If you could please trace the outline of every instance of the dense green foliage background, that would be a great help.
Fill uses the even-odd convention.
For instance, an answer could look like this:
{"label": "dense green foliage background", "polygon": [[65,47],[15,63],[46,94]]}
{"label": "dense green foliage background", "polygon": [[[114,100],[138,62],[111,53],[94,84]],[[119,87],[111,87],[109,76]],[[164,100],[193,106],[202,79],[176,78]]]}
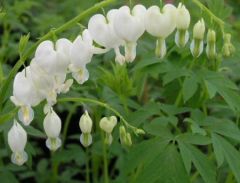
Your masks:
{"label": "dense green foliage background", "polygon": [[[204,54],[194,62],[188,46],[182,50],[175,46],[173,35],[167,39],[168,54],[161,62],[154,56],[155,39],[146,33],[138,42],[137,59],[131,64],[120,66],[115,64],[113,51],[95,58],[88,66],[91,78],[83,85],[74,84],[71,90],[67,95],[58,97],[86,97],[104,101],[121,113],[129,123],[145,130],[146,134],[138,137],[132,134],[133,142],[132,147],[125,147],[120,144],[118,129],[114,131],[114,142],[108,149],[108,170],[110,182],[119,183],[131,182],[144,183],[185,183],[190,182],[199,183],[203,182],[210,183],[231,183],[240,182],[240,132],[239,127],[240,113],[240,97],[239,92],[240,74],[240,0],[201,0],[215,15],[225,21],[225,31],[231,33],[236,51],[232,57],[222,58],[221,64],[217,69],[214,62],[209,61]],[[9,98],[12,94],[12,82],[0,106],[0,183],[31,182],[43,183],[48,182],[86,182],[87,161],[90,165],[90,182],[104,182],[103,153],[103,135],[99,128],[98,123],[102,116],[111,115],[110,111],[96,105],[70,102],[58,103],[55,107],[63,122],[62,139],[64,143],[63,147],[55,153],[50,153],[45,146],[45,135],[43,131],[43,104],[35,108],[35,118],[31,125],[25,128],[29,135],[26,150],[30,157],[26,165],[19,167],[10,162],[10,150],[8,146],[6,136],[15,116],[14,107]],[[0,16],[0,89],[9,73],[19,58],[19,41],[22,35],[30,34],[30,40],[27,45],[27,49],[42,36],[50,30],[60,26],[99,1],[95,0],[49,0],[0,0],[0,6],[2,10]],[[94,122],[94,142],[88,150],[82,147],[79,141],[80,130],[77,123],[84,109],[88,109]],[[223,42],[218,25],[203,11],[190,0],[183,0],[192,15],[191,31],[193,25],[200,17],[204,17],[207,26],[216,30],[217,34],[217,51],[220,57]],[[90,17],[86,17],[79,24],[68,30],[52,36],[52,41],[63,36],[72,40],[81,33]],[[132,0],[133,4],[142,3],[148,7],[155,4],[159,5],[159,0]],[[117,8],[125,4],[129,5],[129,1],[117,1],[98,13],[106,12],[113,7]],[[29,65],[30,57],[25,64]],[[173,2],[176,6],[179,1]],[[194,65],[190,66],[193,61]]]}

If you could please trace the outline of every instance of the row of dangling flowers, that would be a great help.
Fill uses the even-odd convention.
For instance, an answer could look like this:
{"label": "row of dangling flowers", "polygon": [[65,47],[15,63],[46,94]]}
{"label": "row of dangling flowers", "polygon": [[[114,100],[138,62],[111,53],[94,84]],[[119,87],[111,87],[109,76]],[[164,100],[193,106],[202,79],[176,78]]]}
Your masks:
{"label": "row of dangling flowers", "polygon": [[[177,8],[171,4],[167,4],[161,9],[157,6],[153,6],[147,9],[142,5],[135,5],[132,10],[126,6],[116,9],[110,10],[106,16],[99,14],[92,16],[88,23],[88,28],[72,42],[67,39],[59,39],[54,43],[48,40],[41,43],[37,48],[34,57],[29,65],[16,75],[13,84],[13,95],[10,100],[19,108],[18,115],[19,120],[25,125],[29,125],[34,117],[34,112],[32,108],[44,100],[48,101],[44,108],[44,112],[46,116],[43,123],[44,129],[48,138],[46,142],[47,147],[51,150],[55,150],[60,147],[61,141],[59,137],[61,129],[61,120],[51,107],[56,103],[58,94],[68,92],[73,82],[73,79],[66,79],[69,72],[80,85],[89,79],[89,74],[86,66],[91,60],[94,54],[103,54],[113,49],[115,53],[115,59],[117,63],[122,64],[126,62],[133,62],[136,56],[137,40],[142,36],[145,31],[157,38],[156,47],[156,56],[163,58],[166,53],[166,38],[176,29],[175,40],[177,47],[184,47],[187,43],[189,39],[189,34],[188,30],[190,23],[190,16],[189,12],[184,5],[180,3]],[[27,140],[27,136],[25,131],[19,123],[15,120],[8,134],[8,142],[10,147],[13,152],[12,157],[12,162],[16,164],[21,165],[27,161],[27,155],[24,150]],[[194,57],[199,57],[203,51],[203,42],[205,31],[205,24],[202,18],[194,25],[193,32],[193,38],[190,47],[191,52]],[[85,146],[91,145],[92,140],[91,133],[91,121],[87,113],[84,113],[84,120],[80,119],[80,128],[82,132],[80,139],[81,143]],[[207,40],[206,53],[209,58],[214,58],[216,54],[215,41],[216,43],[216,32],[210,29],[207,34]],[[106,119],[102,128],[108,134],[106,139],[110,143],[112,140],[111,131],[117,122],[116,117],[111,117]],[[230,34],[225,36],[224,50],[226,54],[230,55],[233,50]],[[120,129],[122,135],[121,140],[127,144],[131,144],[131,137],[122,125]],[[124,56],[120,51],[120,46],[124,46]],[[94,42],[103,47],[103,48],[94,46]]]}

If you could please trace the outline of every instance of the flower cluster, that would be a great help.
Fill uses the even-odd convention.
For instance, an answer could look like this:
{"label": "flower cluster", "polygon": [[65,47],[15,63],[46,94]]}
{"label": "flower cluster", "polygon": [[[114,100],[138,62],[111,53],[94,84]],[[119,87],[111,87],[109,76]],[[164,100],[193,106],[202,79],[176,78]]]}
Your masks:
{"label": "flower cluster", "polygon": [[[73,79],[67,79],[69,72],[78,84],[82,84],[89,79],[89,73],[86,66],[90,63],[94,54],[102,54],[114,49],[115,54],[115,62],[122,64],[135,61],[136,55],[137,41],[143,35],[145,31],[156,38],[156,56],[162,58],[166,55],[167,49],[165,40],[176,30],[175,39],[177,47],[184,47],[187,43],[189,39],[189,34],[188,30],[190,23],[190,13],[181,2],[177,8],[171,4],[167,4],[161,9],[157,6],[152,6],[147,9],[142,5],[135,5],[132,10],[127,6],[111,10],[105,16],[101,14],[97,14],[91,17],[88,23],[88,27],[73,41],[63,38],[53,42],[49,40],[43,41],[37,48],[34,57],[29,65],[16,74],[13,85],[13,95],[10,100],[19,108],[18,115],[18,119],[25,125],[29,125],[34,118],[34,112],[32,107],[36,106],[43,101],[47,101],[43,111],[46,115],[43,124],[47,137],[46,145],[49,149],[54,151],[60,147],[61,141],[59,137],[61,129],[61,120],[52,108],[56,103],[58,94],[68,92],[73,82]],[[9,145],[13,152],[12,161],[19,165],[26,161],[27,156],[24,150],[27,138],[24,130],[18,122],[14,122],[13,126],[9,132]],[[205,25],[202,18],[194,27],[193,32],[193,38],[190,49],[194,57],[200,56],[203,50],[203,42],[205,29]],[[82,133],[80,140],[84,146],[89,146],[92,142],[91,130],[92,126],[92,121],[87,112],[80,118],[80,126]],[[106,135],[106,143],[111,145],[112,137],[111,133],[117,122],[114,116],[109,118],[103,118],[100,123],[100,128],[104,130]],[[206,50],[207,56],[211,59],[215,57],[216,53],[215,49],[216,35],[213,30],[209,30],[207,37],[207,46]],[[130,136],[122,126],[120,132],[121,142],[128,145],[132,144]],[[228,35],[224,48],[225,51],[228,56],[233,49]],[[120,47],[124,47],[124,53],[120,52]],[[95,43],[102,47],[97,47]]]}

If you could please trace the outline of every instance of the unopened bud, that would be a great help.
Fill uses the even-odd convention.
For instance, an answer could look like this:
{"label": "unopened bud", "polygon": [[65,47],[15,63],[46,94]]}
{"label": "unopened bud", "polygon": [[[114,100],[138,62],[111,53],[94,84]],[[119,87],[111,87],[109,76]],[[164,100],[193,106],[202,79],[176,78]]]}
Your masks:
{"label": "unopened bud", "polygon": [[199,20],[194,26],[193,31],[193,37],[194,39],[198,39],[203,40],[205,31],[205,24],[203,19]]}
{"label": "unopened bud", "polygon": [[83,134],[84,133],[91,133],[92,127],[92,120],[89,115],[87,111],[85,111],[85,112],[81,117],[79,122],[79,126]]}
{"label": "unopened bud", "polygon": [[224,35],[224,44],[222,50],[224,56],[228,57],[232,55],[235,51],[235,47],[233,45],[231,41],[231,34],[228,33]]}
{"label": "unopened bud", "polygon": [[216,34],[214,30],[209,29],[207,35],[207,42],[206,53],[208,58],[211,59],[215,59],[216,55],[216,44],[215,46],[216,38]]}
{"label": "unopened bud", "polygon": [[115,127],[117,123],[117,118],[114,116],[110,116],[112,117],[104,117],[101,119],[99,124],[101,129],[107,133],[111,134],[113,130],[114,126]]}

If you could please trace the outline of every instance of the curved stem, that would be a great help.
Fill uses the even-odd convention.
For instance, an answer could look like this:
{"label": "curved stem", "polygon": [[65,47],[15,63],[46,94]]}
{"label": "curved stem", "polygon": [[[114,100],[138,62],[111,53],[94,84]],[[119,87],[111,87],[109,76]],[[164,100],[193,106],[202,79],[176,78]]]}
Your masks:
{"label": "curved stem", "polygon": [[59,102],[73,102],[86,103],[84,102],[88,103],[92,103],[103,107],[111,111],[117,115],[119,117],[126,127],[134,131],[134,133],[137,129],[137,128],[129,124],[125,118],[115,109],[106,103],[98,101],[98,100],[87,98],[62,98],[57,101]]}
{"label": "curved stem", "polygon": [[225,25],[224,21],[211,12],[207,7],[198,0],[192,0],[193,4],[194,3],[209,15],[219,26],[221,30],[223,35],[224,35],[224,25]]}
{"label": "curved stem", "polygon": [[5,96],[11,80],[12,80],[15,75],[20,68],[25,62],[32,54],[40,43],[45,40],[51,38],[53,34],[58,34],[66,30],[75,25],[81,20],[85,18],[87,16],[110,4],[114,2],[116,2],[116,0],[106,0],[96,4],[90,8],[80,14],[74,18],[67,22],[61,26],[55,29],[50,30],[49,32],[42,37],[31,47],[28,50],[18,61],[10,72],[7,78],[3,83],[0,92],[0,109],[1,109],[3,102]]}

